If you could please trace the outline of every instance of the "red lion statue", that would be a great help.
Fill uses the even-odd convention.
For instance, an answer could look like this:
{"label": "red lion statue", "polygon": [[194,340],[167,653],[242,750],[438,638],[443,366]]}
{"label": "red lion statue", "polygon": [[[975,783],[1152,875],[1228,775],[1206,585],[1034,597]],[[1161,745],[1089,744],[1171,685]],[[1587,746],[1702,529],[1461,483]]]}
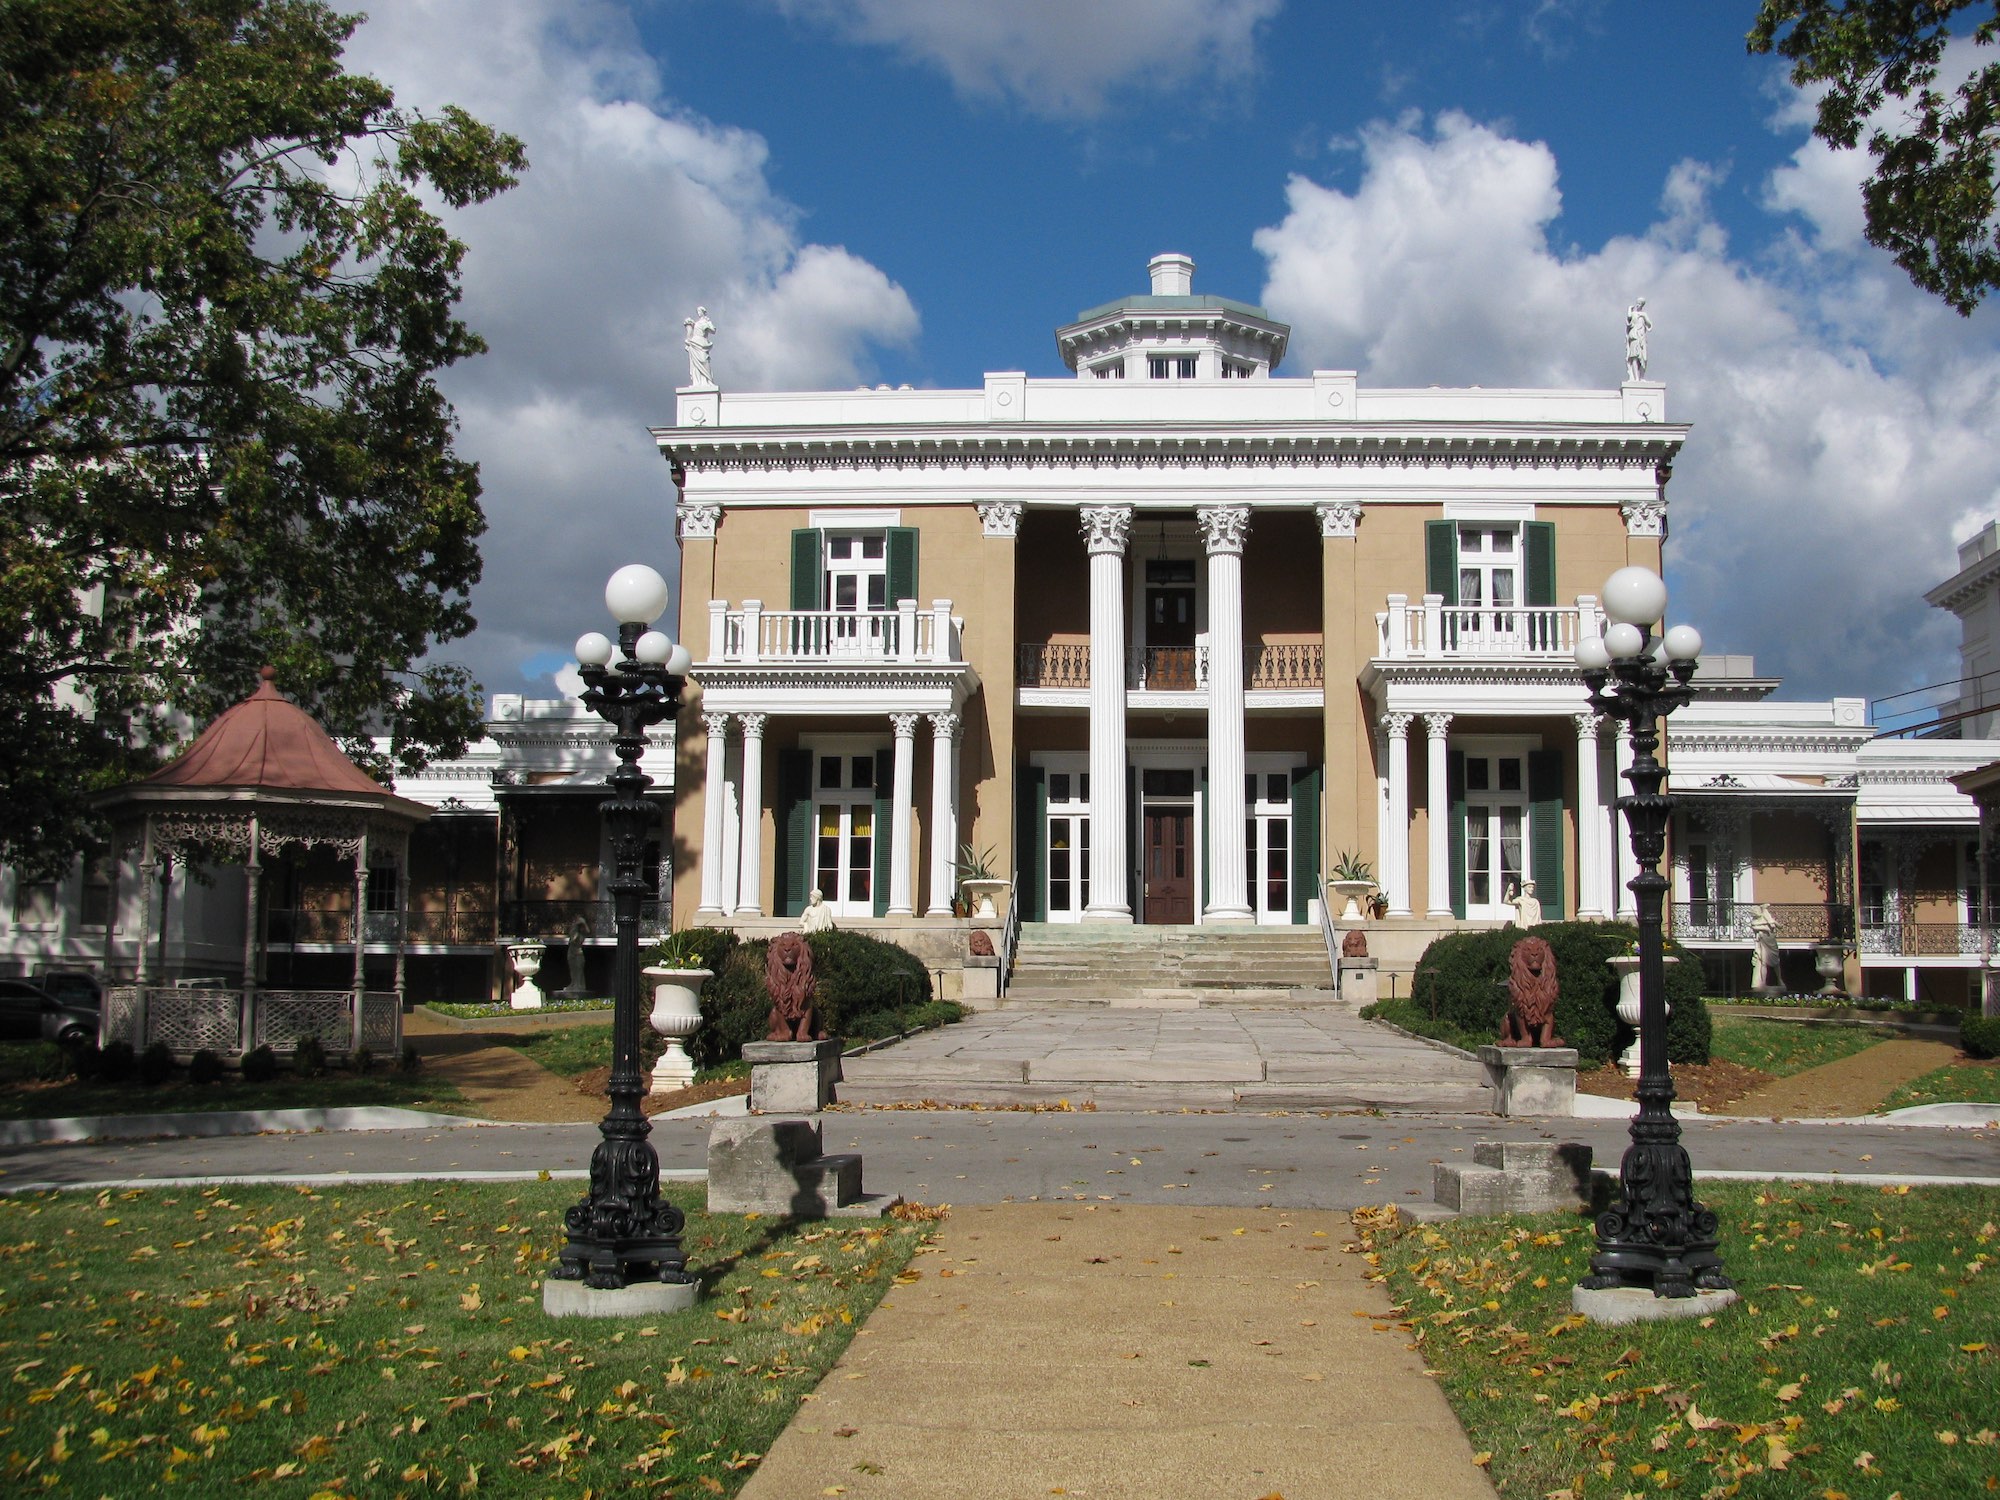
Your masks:
{"label": "red lion statue", "polygon": [[797,933],[781,933],[771,941],[767,956],[765,980],[772,1002],[768,1041],[812,1041],[822,1039],[815,1003],[816,984],[811,950],[805,939]]}
{"label": "red lion statue", "polygon": [[1531,935],[1516,942],[1511,951],[1510,1006],[1503,1023],[1499,1044],[1508,1047],[1560,1047],[1565,1045],[1554,1029],[1554,1016],[1559,991],[1555,958],[1548,941]]}
{"label": "red lion statue", "polygon": [[1349,929],[1342,939],[1341,954],[1342,958],[1359,958],[1369,956],[1367,940],[1364,932],[1359,928]]}

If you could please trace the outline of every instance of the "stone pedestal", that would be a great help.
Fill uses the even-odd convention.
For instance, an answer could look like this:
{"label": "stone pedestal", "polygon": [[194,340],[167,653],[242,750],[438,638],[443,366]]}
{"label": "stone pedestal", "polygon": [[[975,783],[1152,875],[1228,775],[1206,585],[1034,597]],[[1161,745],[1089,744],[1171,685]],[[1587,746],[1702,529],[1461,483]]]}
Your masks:
{"label": "stone pedestal", "polygon": [[757,1042],[744,1045],[741,1056],[752,1065],[748,1107],[752,1114],[817,1113],[836,1100],[835,1085],[840,1078],[841,1041],[836,1037],[813,1042]]}
{"label": "stone pedestal", "polygon": [[700,1291],[698,1283],[642,1283],[611,1290],[594,1289],[581,1282],[550,1278],[544,1281],[544,1312],[551,1317],[632,1318],[669,1315],[695,1306]]}
{"label": "stone pedestal", "polygon": [[962,989],[960,998],[962,1003],[975,1010],[996,1007],[999,998],[998,979],[999,959],[997,955],[970,955],[965,959],[961,977]]}
{"label": "stone pedestal", "polygon": [[862,1157],[857,1154],[823,1154],[821,1124],[818,1120],[745,1117],[716,1120],[711,1129],[708,1152],[708,1208],[710,1212],[755,1213],[797,1219],[840,1217],[881,1217],[898,1200],[892,1195],[865,1193],[862,1183]]}
{"label": "stone pedestal", "polygon": [[1378,960],[1373,957],[1343,957],[1338,960],[1338,994],[1343,1002],[1358,1005],[1374,1004],[1378,997]]}
{"label": "stone pedestal", "polygon": [[1477,1054],[1493,1094],[1494,1112],[1503,1116],[1573,1116],[1578,1052],[1573,1048],[1529,1048],[1489,1045],[1480,1047]]}
{"label": "stone pedestal", "polygon": [[1466,1214],[1537,1212],[1593,1205],[1592,1148],[1580,1142],[1476,1142],[1471,1164],[1437,1163],[1434,1167],[1434,1198],[1441,1206]]}

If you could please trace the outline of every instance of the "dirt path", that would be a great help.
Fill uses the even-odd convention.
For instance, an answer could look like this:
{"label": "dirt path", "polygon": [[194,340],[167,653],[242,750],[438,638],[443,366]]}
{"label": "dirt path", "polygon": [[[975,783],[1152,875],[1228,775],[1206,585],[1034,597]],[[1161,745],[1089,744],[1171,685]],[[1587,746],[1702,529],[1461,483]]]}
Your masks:
{"label": "dirt path", "polygon": [[1953,1061],[1959,1053],[1952,1045],[1935,1041],[1902,1039],[1885,1041],[1854,1055],[1768,1083],[1733,1101],[1728,1112],[1740,1116],[1786,1118],[1825,1118],[1863,1115],[1878,1109],[1896,1088]]}
{"label": "dirt path", "polygon": [[496,1033],[449,1028],[414,1012],[404,1017],[404,1035],[423,1058],[426,1071],[456,1086],[465,1097],[467,1112],[498,1120],[545,1123],[593,1123],[604,1114],[604,1102],[579,1093],[574,1081],[546,1070],[519,1049],[503,1044]]}

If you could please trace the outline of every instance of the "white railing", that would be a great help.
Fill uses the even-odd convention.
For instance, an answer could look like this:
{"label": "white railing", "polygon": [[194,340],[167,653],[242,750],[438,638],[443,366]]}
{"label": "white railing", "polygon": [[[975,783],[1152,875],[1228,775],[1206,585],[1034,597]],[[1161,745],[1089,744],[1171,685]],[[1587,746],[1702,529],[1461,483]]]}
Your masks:
{"label": "white railing", "polygon": [[809,610],[765,610],[759,600],[748,600],[733,610],[722,600],[710,600],[710,661],[735,664],[815,662],[843,663],[955,663],[962,660],[957,622],[952,617],[950,600],[935,600],[928,609],[919,610],[915,600],[901,600],[895,609],[863,611]]}
{"label": "white railing", "polygon": [[1570,660],[1580,639],[1601,635],[1605,620],[1594,595],[1580,595],[1573,606],[1463,606],[1446,604],[1441,595],[1427,593],[1414,605],[1406,594],[1387,595],[1388,609],[1377,613],[1378,658],[1393,660],[1533,659]]}

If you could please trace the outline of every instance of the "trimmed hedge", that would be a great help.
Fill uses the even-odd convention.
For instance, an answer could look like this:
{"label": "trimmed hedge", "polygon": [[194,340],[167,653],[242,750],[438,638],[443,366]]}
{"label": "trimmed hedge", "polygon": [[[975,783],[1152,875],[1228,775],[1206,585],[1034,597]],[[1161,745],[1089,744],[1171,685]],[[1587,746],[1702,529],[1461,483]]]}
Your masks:
{"label": "trimmed hedge", "polygon": [[[935,1016],[931,977],[917,957],[895,945],[857,933],[837,929],[807,936],[813,955],[821,1026],[830,1036],[868,1038],[894,1035],[938,1020],[916,1018]],[[769,940],[739,941],[733,933],[703,928],[714,936],[704,949],[704,966],[715,973],[701,991],[702,1024],[685,1046],[698,1067],[710,1067],[739,1058],[743,1044],[764,1039],[768,1031],[771,1002],[763,980]],[[964,1012],[956,1010],[944,1019],[958,1019]]]}
{"label": "trimmed hedge", "polygon": [[1966,1015],[1960,1020],[1960,1045],[1962,1050],[1975,1059],[1991,1059],[2000,1056],[2000,1016]]}
{"label": "trimmed hedge", "polygon": [[[1632,1034],[1616,1017],[1618,977],[1605,960],[1631,949],[1638,933],[1629,922],[1545,922],[1528,931],[1548,942],[1556,960],[1558,984],[1556,1031],[1578,1053],[1581,1066],[1600,1066],[1628,1043]],[[1452,932],[1433,941],[1419,961],[1410,1003],[1466,1034],[1497,1040],[1508,1003],[1506,987],[1513,945],[1528,932],[1510,927]],[[1695,956],[1669,941],[1666,952],[1680,960],[1666,969],[1666,994],[1671,1006],[1668,1028],[1669,1059],[1677,1063],[1706,1063],[1710,1057],[1711,1024],[1703,994],[1701,966]]]}

